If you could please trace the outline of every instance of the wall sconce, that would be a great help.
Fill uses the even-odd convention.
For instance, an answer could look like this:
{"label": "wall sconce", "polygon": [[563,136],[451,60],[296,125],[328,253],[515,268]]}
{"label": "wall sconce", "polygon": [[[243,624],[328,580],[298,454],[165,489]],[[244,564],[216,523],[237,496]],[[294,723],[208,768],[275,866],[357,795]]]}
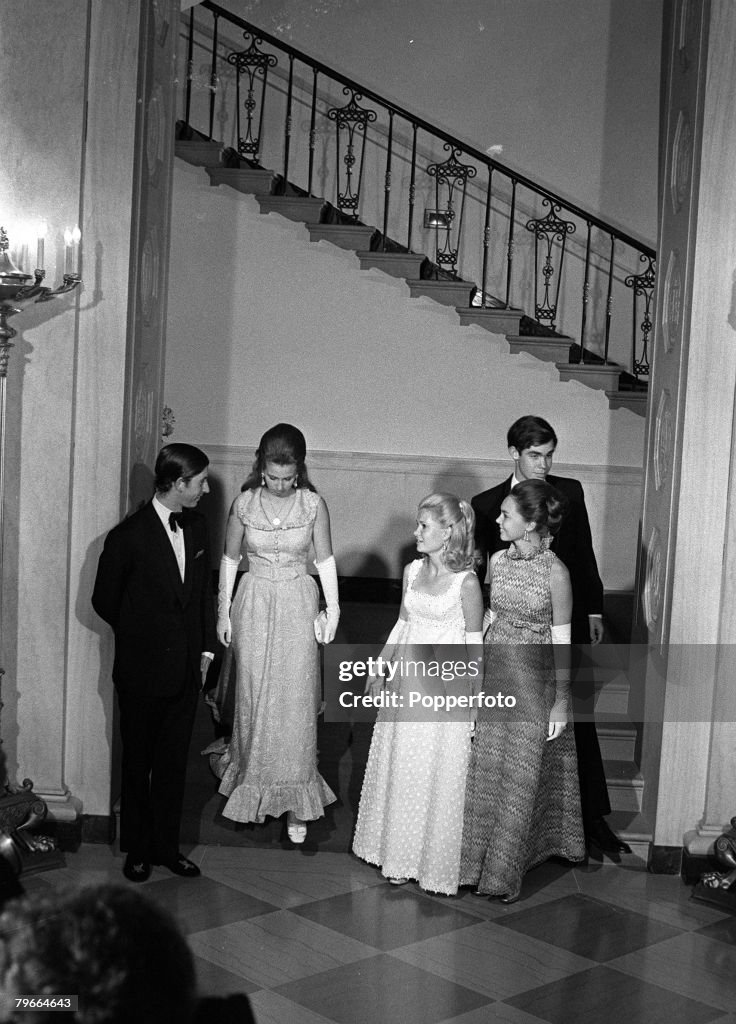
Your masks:
{"label": "wall sconce", "polygon": [[449,211],[425,209],[424,214],[424,229],[449,230],[452,218]]}
{"label": "wall sconce", "polygon": [[16,266],[8,254],[9,242],[4,228],[0,227],[0,377],[4,379],[6,375],[11,340],[17,333],[7,322],[9,317],[22,311],[23,305],[31,301],[44,303],[81,285],[81,278],[78,272],[79,244],[82,235],[78,227],[65,231],[65,269],[62,285],[54,289],[41,285],[45,277],[44,260],[45,239],[48,225],[42,221],[37,228],[37,264],[32,285],[27,283],[31,277]]}
{"label": "wall sconce", "polygon": [[[81,282],[79,271],[79,244],[82,237],[78,227],[65,233],[65,270],[62,284],[55,289],[44,286],[44,253],[47,225],[42,220],[37,229],[37,265],[33,275],[33,283],[29,283],[31,276],[18,268],[8,254],[9,243],[6,230],[0,226],[0,657],[4,653],[2,641],[2,593],[5,473],[5,429],[7,374],[10,350],[13,346],[12,340],[18,332],[7,324],[10,317],[21,312],[28,302],[44,302],[77,288]],[[33,793],[33,782],[25,779],[21,789],[11,787],[6,778],[0,777],[0,847],[10,842],[17,854],[19,848],[32,852],[53,852],[55,842],[48,837],[26,834],[26,839],[19,844],[19,830],[33,825],[46,814],[46,803]],[[0,685],[5,670],[0,666]],[[6,848],[0,848],[0,853],[7,855]],[[13,862],[16,870],[19,864]]]}

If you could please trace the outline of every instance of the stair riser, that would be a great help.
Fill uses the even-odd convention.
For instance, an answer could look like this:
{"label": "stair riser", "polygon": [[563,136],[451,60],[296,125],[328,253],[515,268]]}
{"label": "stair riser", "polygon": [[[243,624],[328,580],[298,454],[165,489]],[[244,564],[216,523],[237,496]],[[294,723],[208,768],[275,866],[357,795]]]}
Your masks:
{"label": "stair riser", "polygon": [[568,361],[570,355],[571,341],[561,342],[549,341],[542,339],[518,337],[513,339],[508,338],[511,353],[516,354],[523,352],[531,354],[543,361],[558,363]]}
{"label": "stair riser", "polygon": [[476,311],[472,307],[468,309],[458,309],[461,325],[466,326],[480,326],[492,333],[507,335],[518,333],[522,312],[509,310],[488,310],[480,308]]}
{"label": "stair riser", "polygon": [[310,239],[315,242],[325,240],[342,248],[356,251],[365,250],[369,248],[371,238],[374,233],[374,228],[359,225],[353,226],[349,225],[309,224]]}
{"label": "stair riser", "polygon": [[598,733],[601,753],[604,760],[628,761],[633,761],[635,752],[636,742],[636,734],[632,735],[622,734],[618,736],[612,734],[604,735],[599,728]]}
{"label": "stair riser", "polygon": [[221,148],[219,143],[203,141],[177,141],[175,145],[176,156],[193,165],[205,167],[219,164],[221,155]]}
{"label": "stair riser", "polygon": [[606,393],[609,400],[609,405],[611,409],[616,409],[625,408],[645,418],[647,410],[647,402],[648,396],[646,392],[622,392],[608,390]]}
{"label": "stair riser", "polygon": [[226,185],[246,194],[269,194],[275,177],[272,172],[267,170],[261,170],[214,167],[208,167],[207,172],[213,186]]}
{"label": "stair riser", "polygon": [[557,366],[562,381],[575,380],[590,387],[606,391],[617,390],[620,374],[620,367],[610,368],[579,364],[567,364],[558,361]]}
{"label": "stair riser", "polygon": [[363,270],[377,269],[392,276],[408,280],[416,278],[419,273],[421,265],[424,260],[424,256],[414,256],[410,254],[368,253],[359,252],[360,265]]}
{"label": "stair riser", "polygon": [[641,779],[634,782],[607,779],[607,784],[610,803],[613,811],[641,812],[642,807],[642,800],[644,783]]}
{"label": "stair riser", "polygon": [[308,197],[295,197],[256,195],[256,199],[263,214],[276,213],[295,221],[307,224],[318,224],[321,216],[321,211],[325,204],[323,199]]}
{"label": "stair riser", "polygon": [[627,683],[607,683],[596,692],[595,712],[600,715],[608,714],[625,716],[628,712],[630,687]]}
{"label": "stair riser", "polygon": [[428,297],[443,304],[455,307],[469,304],[473,286],[467,282],[437,281],[431,280],[409,281],[410,293],[413,298]]}

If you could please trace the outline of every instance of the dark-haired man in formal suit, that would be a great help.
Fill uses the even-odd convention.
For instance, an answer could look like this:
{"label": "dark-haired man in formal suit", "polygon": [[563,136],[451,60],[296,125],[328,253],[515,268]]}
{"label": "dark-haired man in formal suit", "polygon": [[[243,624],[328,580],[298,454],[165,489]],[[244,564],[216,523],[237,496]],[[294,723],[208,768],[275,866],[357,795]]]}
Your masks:
{"label": "dark-haired man in formal suit", "polygon": [[152,864],[160,864],[182,877],[197,877],[199,868],[179,852],[179,835],[187,757],[199,692],[204,683],[216,642],[209,548],[205,519],[193,509],[208,489],[208,457],[199,449],[187,444],[169,444],[160,451],[155,468],[155,495],[151,501],[109,532],[99,562],[92,600],[93,608],[115,631],[113,678],[118,697],[122,746],[121,811],[121,849],[127,852],[123,872],[130,881],[144,881],[150,876]]}
{"label": "dark-haired man in formal suit", "polygon": [[[583,490],[579,481],[549,474],[557,445],[557,437],[549,422],[535,416],[524,416],[513,424],[507,434],[509,453],[514,461],[514,473],[502,483],[473,497],[471,502],[476,518],[475,533],[477,550],[482,557],[479,574],[484,580],[488,558],[496,551],[509,545],[501,541],[497,522],[502,502],[517,483],[527,479],[544,479],[559,491],[567,501],[567,512],[552,544],[552,549],[569,570],[573,594],[572,645],[599,644],[603,638],[603,587],[598,571]],[[574,725],[584,829],[589,850],[595,848],[614,856],[631,850],[608,826],[605,817],[611,810],[598,738],[593,721],[575,721]]]}

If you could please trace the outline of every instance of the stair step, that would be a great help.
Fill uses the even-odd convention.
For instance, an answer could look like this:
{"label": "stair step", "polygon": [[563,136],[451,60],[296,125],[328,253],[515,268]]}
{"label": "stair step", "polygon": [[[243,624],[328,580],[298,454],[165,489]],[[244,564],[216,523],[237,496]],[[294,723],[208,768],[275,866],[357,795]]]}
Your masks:
{"label": "stair step", "polygon": [[647,391],[611,391],[607,390],[606,394],[609,400],[609,407],[613,409],[626,408],[635,413],[641,416],[646,416],[648,397]]}
{"label": "stair step", "polygon": [[601,716],[607,715],[626,716],[629,708],[630,683],[621,677],[615,679],[607,680],[596,688],[595,713]]}
{"label": "stair step", "polygon": [[198,166],[210,166],[220,164],[222,145],[216,141],[198,140],[176,140],[175,145],[175,156],[180,158],[191,164]]}
{"label": "stair step", "polygon": [[371,239],[376,229],[372,227],[358,224],[311,224],[307,224],[312,242],[324,240],[345,249],[351,249],[357,252],[369,249]]}
{"label": "stair step", "polygon": [[524,315],[523,310],[514,308],[469,306],[470,307],[456,307],[462,326],[475,325],[480,326],[491,332],[506,335],[518,333],[520,318]]}
{"label": "stair step", "polygon": [[453,306],[469,306],[472,292],[476,289],[474,284],[465,281],[428,279],[421,279],[417,280],[407,280],[411,296],[415,298],[422,297],[428,297],[443,304]]}
{"label": "stair step", "polygon": [[[651,844],[653,840],[653,835],[651,823],[644,815],[636,811],[622,811],[612,810],[611,814],[607,816],[607,822],[616,834],[629,843],[633,855],[643,862],[641,868],[646,869],[648,864]],[[629,861],[628,856],[624,855],[627,868],[634,865]]]}
{"label": "stair step", "polygon": [[606,760],[604,766],[609,797],[612,809],[618,811],[625,811],[640,812],[642,808],[642,798],[644,786],[644,780],[636,764],[632,761]]}
{"label": "stair step", "polygon": [[602,757],[607,761],[633,761],[635,751],[637,736],[636,730],[632,727],[623,727],[607,726],[598,724],[596,729],[599,740]]}
{"label": "stair step", "polygon": [[206,169],[212,186],[227,185],[243,193],[254,194],[266,194],[270,192],[275,176],[272,170],[257,168],[233,168],[217,166],[217,167],[208,166]]}
{"label": "stair step", "polygon": [[523,352],[532,354],[537,358],[544,361],[566,364],[569,360],[571,348],[574,343],[572,337],[560,337],[528,336],[515,334],[506,336],[512,354]]}
{"label": "stair step", "polygon": [[274,212],[295,221],[307,224],[313,223],[318,224],[325,203],[324,199],[310,196],[276,195],[256,194],[256,199],[263,214]]}
{"label": "stair step", "polygon": [[563,362],[557,362],[556,366],[560,373],[560,380],[565,381],[575,380],[590,387],[606,391],[615,390],[622,372],[622,367],[616,365],[592,364],[574,364]]}
{"label": "stair step", "polygon": [[422,254],[393,252],[369,251],[358,251],[357,254],[360,261],[361,269],[378,269],[392,276],[408,280],[416,278],[426,257]]}

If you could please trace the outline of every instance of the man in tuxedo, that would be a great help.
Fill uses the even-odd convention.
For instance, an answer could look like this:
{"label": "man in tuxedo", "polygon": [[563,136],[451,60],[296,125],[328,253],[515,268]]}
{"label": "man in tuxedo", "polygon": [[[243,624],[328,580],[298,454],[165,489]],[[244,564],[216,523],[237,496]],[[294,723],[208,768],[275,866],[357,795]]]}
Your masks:
{"label": "man in tuxedo", "polygon": [[123,873],[131,881],[142,882],[150,876],[152,864],[159,864],[184,877],[198,877],[200,869],[178,851],[187,757],[199,690],[203,686],[216,643],[209,549],[205,518],[194,510],[202,495],[208,493],[208,458],[202,450],[186,444],[169,444],[160,451],[155,466],[155,497],[108,533],[99,563],[92,599],[93,608],[115,631],[113,678],[118,697],[122,746],[121,808],[121,849],[127,853]]}
{"label": "man in tuxedo", "polygon": [[[473,497],[471,502],[476,518],[475,530],[476,546],[482,559],[479,570],[482,583],[485,578],[488,557],[508,545],[501,541],[497,522],[502,502],[517,483],[529,479],[545,480],[559,491],[567,501],[567,512],[552,544],[552,549],[566,566],[570,574],[573,597],[571,636],[574,652],[575,645],[600,643],[603,638],[603,587],[598,571],[583,490],[578,480],[550,475],[550,471],[557,444],[557,437],[549,422],[535,416],[523,416],[512,425],[507,435],[509,453],[514,461],[514,473],[502,483]],[[574,722],[583,820],[588,849],[595,848],[614,856],[631,850],[608,826],[605,817],[611,810],[598,738],[594,722],[590,720]]]}

